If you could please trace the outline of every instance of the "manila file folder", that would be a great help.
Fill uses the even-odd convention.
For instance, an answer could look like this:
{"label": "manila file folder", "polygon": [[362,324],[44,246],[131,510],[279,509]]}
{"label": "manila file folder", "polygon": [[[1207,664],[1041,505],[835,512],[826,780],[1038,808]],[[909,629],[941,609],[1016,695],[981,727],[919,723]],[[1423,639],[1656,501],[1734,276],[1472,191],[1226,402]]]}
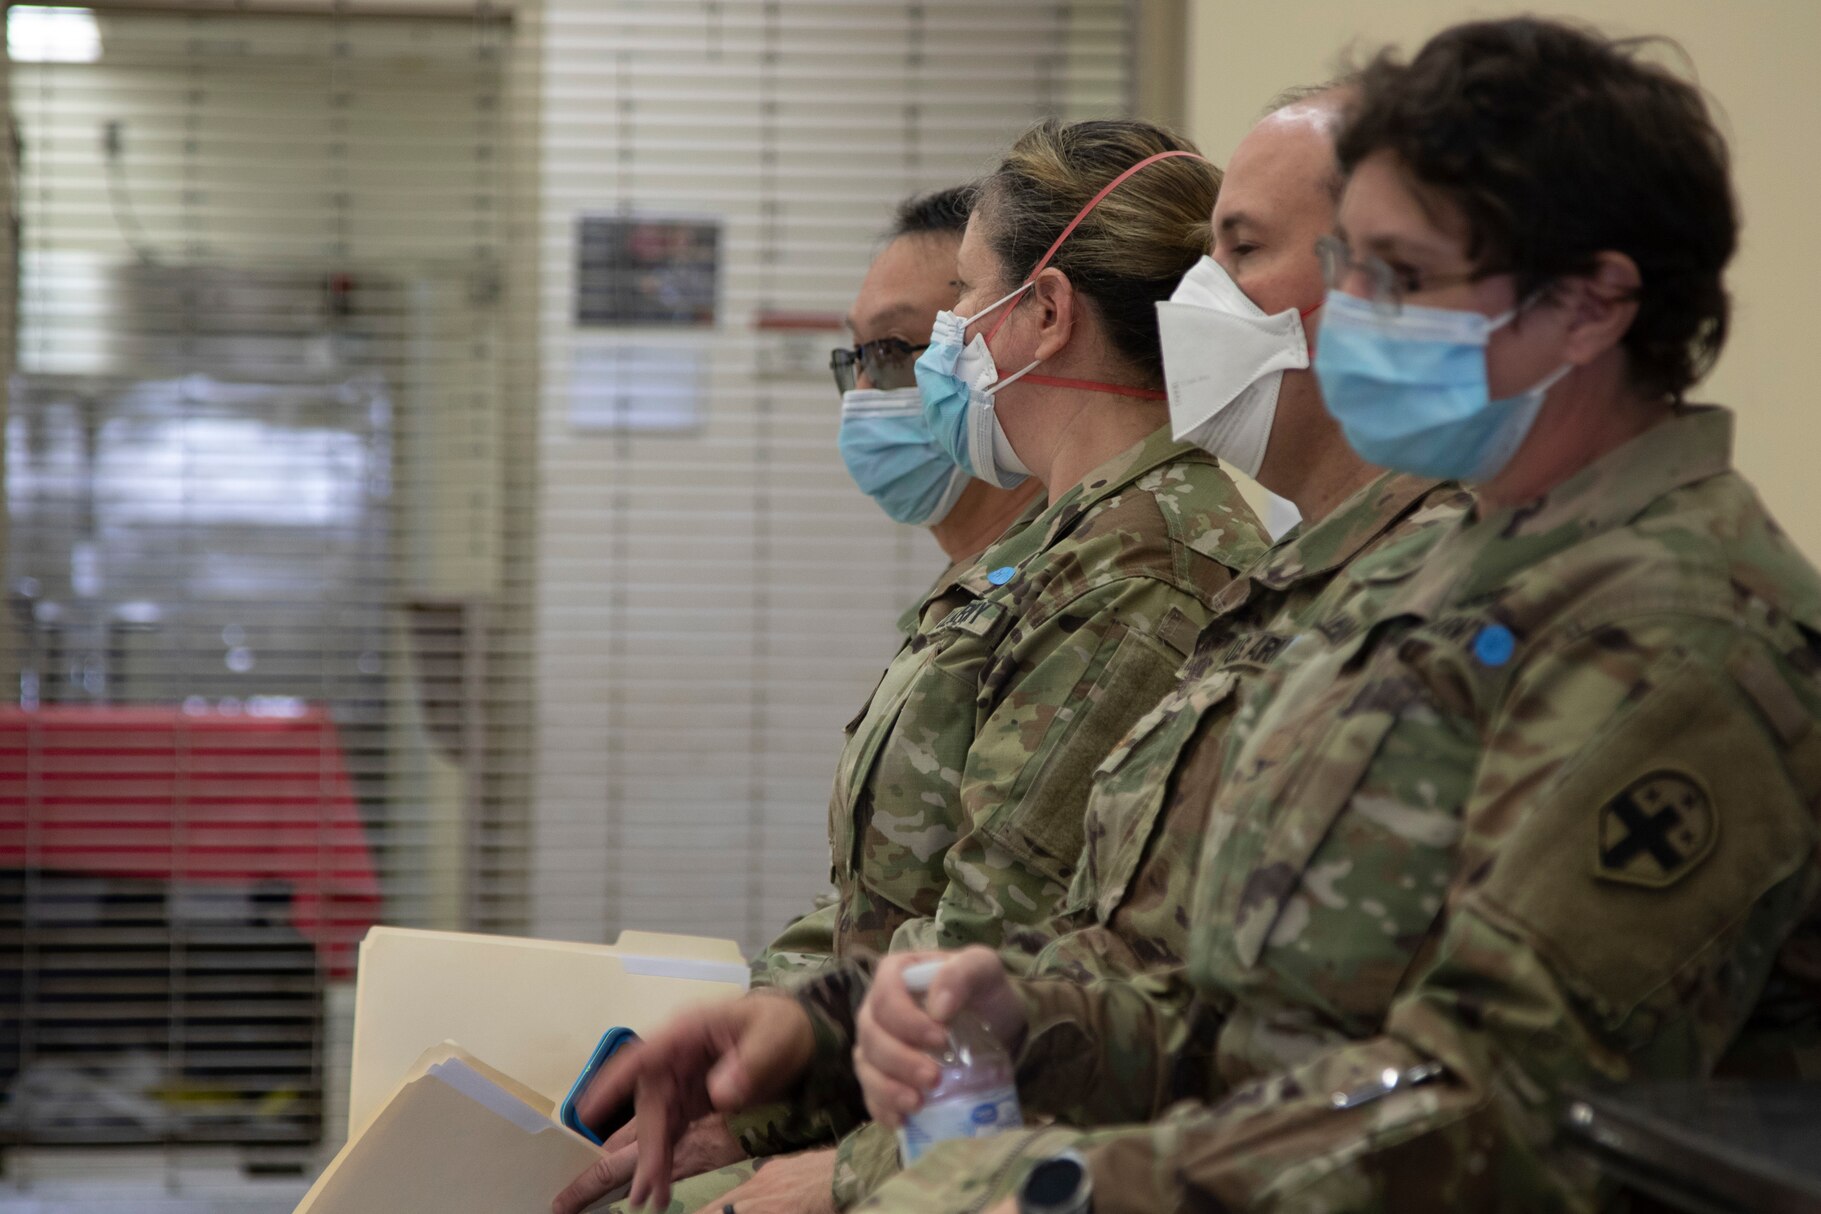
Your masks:
{"label": "manila file folder", "polygon": [[595,1160],[598,1150],[578,1134],[552,1121],[552,1104],[449,1043],[430,1048],[416,1061],[371,1123],[342,1149],[294,1211],[301,1214],[545,1214],[555,1196]]}
{"label": "manila file folder", "polygon": [[605,1030],[619,1025],[647,1034],[685,1007],[730,998],[746,990],[748,968],[732,941],[627,931],[612,946],[384,927],[374,927],[360,946],[348,1122],[351,1140],[358,1137],[425,1052],[440,1042],[452,1042],[552,1105],[561,1100]]}

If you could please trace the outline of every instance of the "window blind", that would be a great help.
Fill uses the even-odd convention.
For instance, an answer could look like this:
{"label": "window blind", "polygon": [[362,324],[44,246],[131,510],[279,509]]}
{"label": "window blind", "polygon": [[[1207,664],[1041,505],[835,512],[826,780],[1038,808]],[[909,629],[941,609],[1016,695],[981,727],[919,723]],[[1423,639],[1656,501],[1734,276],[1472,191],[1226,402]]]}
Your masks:
{"label": "window blind", "polygon": [[6,592],[12,640],[0,744],[0,1147],[231,1147],[250,1166],[298,1166],[324,1141],[338,1067],[326,1051],[328,990],[350,976],[355,941],[373,920],[459,926],[467,893],[469,837],[493,757],[475,731],[494,701],[528,703],[529,690],[484,688],[485,609],[501,586],[505,163],[510,22],[481,8],[446,17],[278,9],[249,13],[58,9],[58,22],[87,21],[90,44],[22,36],[46,14],[14,5],[8,15],[21,234],[18,351],[6,423]]}
{"label": "window blind", "polygon": [[[6,424],[8,687],[0,702],[0,918],[0,1084],[13,1091],[0,1148],[137,1142],[158,1149],[164,1176],[209,1144],[244,1166],[282,1167],[337,1143],[338,1000],[352,943],[369,920],[603,940],[628,927],[732,936],[756,948],[827,884],[826,804],[842,732],[897,643],[892,623],[944,563],[927,534],[888,523],[848,482],[833,441],[839,405],[825,364],[840,321],[898,199],[975,178],[1032,121],[1129,112],[1133,13],[1122,0],[883,3],[816,0],[558,0],[513,4],[100,4],[95,58],[11,63],[21,235],[17,369]],[[634,306],[617,321],[577,305],[582,232],[624,261]],[[92,1152],[36,1156],[6,1184],[81,1184]],[[132,1096],[101,1116],[88,1098],[101,1083]]]}

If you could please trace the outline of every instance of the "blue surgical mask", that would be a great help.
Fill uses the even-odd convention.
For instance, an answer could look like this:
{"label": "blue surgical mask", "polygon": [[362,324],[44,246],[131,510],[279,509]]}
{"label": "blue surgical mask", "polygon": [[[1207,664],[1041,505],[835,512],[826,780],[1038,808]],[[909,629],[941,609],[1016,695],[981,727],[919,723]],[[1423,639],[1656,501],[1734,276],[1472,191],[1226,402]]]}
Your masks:
{"label": "blue surgical mask", "polygon": [[1106,183],[1073,217],[1038,260],[1021,286],[966,319],[950,311],[939,311],[928,348],[914,366],[926,418],[932,436],[958,465],[974,476],[1000,488],[1012,488],[1031,472],[1014,450],[996,413],[995,396],[1026,375],[1029,383],[1163,401],[1166,393],[1137,387],[1029,374],[1042,362],[1037,359],[1002,380],[989,347],[991,332],[967,341],[967,327],[1013,301],[1032,288],[1057,251],[1100,202],[1131,177],[1154,163],[1180,157],[1203,159],[1198,153],[1179,148],[1144,157]]}
{"label": "blue surgical mask", "polygon": [[1366,300],[1332,289],[1327,296],[1314,364],[1326,406],[1356,453],[1370,464],[1414,474],[1479,483],[1495,478],[1524,443],[1548,390],[1573,368],[1565,364],[1523,393],[1494,401],[1489,394],[1485,353],[1491,334],[1517,316],[1517,308],[1493,318],[1474,311],[1404,305],[1396,315],[1383,315]]}
{"label": "blue surgical mask", "polygon": [[994,409],[994,395],[1039,365],[1035,362],[1001,381],[985,335],[977,334],[970,343],[966,338],[967,327],[1019,297],[1032,284],[1028,283],[965,319],[948,310],[938,312],[929,345],[914,366],[928,433],[956,464],[974,476],[1000,488],[1013,488],[1030,473],[1012,450]]}
{"label": "blue surgical mask", "polygon": [[890,390],[858,389],[843,393],[839,445],[844,462],[857,485],[897,522],[930,527],[948,516],[970,478],[933,439],[924,417],[918,388]]}

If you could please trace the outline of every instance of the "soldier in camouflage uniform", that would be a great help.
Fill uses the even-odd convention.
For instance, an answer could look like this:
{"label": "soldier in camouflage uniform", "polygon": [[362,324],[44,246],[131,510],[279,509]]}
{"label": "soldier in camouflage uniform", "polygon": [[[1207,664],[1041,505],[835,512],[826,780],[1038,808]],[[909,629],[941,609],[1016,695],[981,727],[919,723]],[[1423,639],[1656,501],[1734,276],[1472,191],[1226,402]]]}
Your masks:
{"label": "soldier in camouflage uniform", "polygon": [[[1097,1211],[1197,1208],[1320,1211],[1606,1209],[1617,1199],[1610,1181],[1554,1141],[1565,1094],[1580,1084],[1705,1077],[1814,1034],[1821,757],[1821,577],[1790,545],[1730,463],[1731,414],[1681,403],[1725,334],[1721,275],[1736,234],[1724,147],[1697,92],[1621,46],[1570,28],[1529,19],[1461,26],[1437,36],[1408,67],[1383,59],[1368,70],[1340,152],[1351,174],[1340,220],[1351,244],[1332,259],[1336,289],[1371,299],[1383,328],[1407,306],[1527,315],[1487,345],[1488,399],[1520,395],[1555,363],[1572,367],[1501,457],[1457,440],[1422,449],[1474,458],[1481,480],[1476,511],[1359,559],[1311,607],[1305,631],[1250,684],[1232,730],[1193,898],[1189,973],[1199,998],[1180,1015],[1151,1015],[1143,994],[1046,978],[1006,982],[958,960],[953,987],[1018,1044],[1022,1093],[1084,1125],[1155,1113],[1175,1096],[1192,1097],[1147,1126],[1095,1131],[1045,1130],[941,1146],[861,1208],[898,1211],[978,1209],[1010,1190],[1031,1162],[1070,1144],[1083,1149]],[[1361,397],[1357,367],[1325,348],[1316,363],[1329,401],[1363,455],[1382,450],[1357,407],[1406,408],[1435,396]],[[883,1008],[859,1018],[870,1107],[892,1107],[892,1051],[866,1043]],[[887,1034],[900,1049],[930,1028],[904,1021]]]}
{"label": "soldier in camouflage uniform", "polygon": [[[1426,478],[1384,472],[1332,510],[1306,499],[1298,504],[1307,520],[1221,594],[1218,618],[1181,672],[1178,687],[1123,740],[1098,768],[1088,806],[1086,847],[1063,911],[1044,925],[1011,931],[1000,955],[1008,967],[1090,983],[1152,970],[1150,993],[1158,1002],[1186,1001],[1192,993],[1180,967],[1188,946],[1186,909],[1237,689],[1305,626],[1307,609],[1336,573],[1363,554],[1459,516],[1469,500],[1458,488]],[[1235,147],[1215,209],[1213,257],[1264,311],[1273,312],[1321,297],[1321,270],[1313,245],[1334,223],[1333,132],[1346,96],[1345,86],[1295,90]],[[842,1141],[835,1188],[838,1207],[849,1207],[899,1169],[896,1137],[876,1124]],[[1306,440],[1293,476],[1288,484],[1342,484],[1374,473],[1350,453],[1333,428],[1345,459],[1308,457],[1325,444]],[[1310,419],[1293,416],[1304,393],[1314,416],[1331,427],[1310,372],[1288,371],[1280,384],[1278,411],[1296,434],[1311,435]],[[1260,474],[1277,482],[1284,468],[1274,443]],[[1027,1116],[1050,1113],[1027,1099]]]}
{"label": "soldier in camouflage uniform", "polygon": [[[1043,491],[1035,479],[1006,489],[964,474],[926,441],[921,457],[940,459],[941,468],[907,467],[900,451],[878,472],[849,454],[848,401],[882,393],[905,393],[916,398],[913,362],[938,313],[956,304],[955,260],[977,189],[969,184],[907,199],[896,211],[887,244],[874,259],[858,291],[847,322],[856,346],[835,351],[830,363],[843,393],[843,453],[858,484],[897,520],[927,527],[951,564],[899,619],[898,629],[907,639],[915,631],[923,605],[955,597],[988,546],[1028,518],[1027,512]],[[812,1141],[827,1134],[814,1121],[798,1126],[787,1109],[752,1112],[744,1121],[746,1145],[704,1126],[703,1161],[744,1156],[771,1139]],[[949,482],[936,501],[918,501],[914,515],[907,515],[897,491],[908,471],[921,478]],[[695,1186],[706,1201],[749,1179],[755,1167],[748,1159],[720,1170]],[[790,967],[792,958],[786,949],[770,953],[767,979]],[[613,1153],[630,1176],[629,1135],[615,1140]],[[818,966],[826,961],[812,947],[798,962]],[[887,434],[894,444],[906,440],[902,421]],[[833,914],[833,895],[824,898],[817,911]],[[817,921],[814,913],[803,921],[804,929]],[[956,481],[965,482],[957,495],[952,491]]]}
{"label": "soldier in camouflage uniform", "polygon": [[[1063,910],[1041,925],[1020,926],[1007,935],[1008,960],[1070,931],[1038,961],[1040,967],[1076,976],[1125,974],[1180,958],[1186,950],[1183,908],[1220,745],[1236,679],[1283,642],[1288,633],[1266,631],[1256,639],[1238,640],[1286,609],[1286,628],[1332,575],[1364,550],[1451,517],[1464,507],[1464,494],[1423,478],[1376,473],[1348,452],[1321,405],[1311,374],[1288,370],[1278,388],[1275,421],[1302,442],[1269,445],[1260,475],[1290,494],[1312,526],[1300,528],[1219,595],[1216,612],[1176,690],[1145,718],[1100,768],[1087,810],[1088,847]],[[1213,214],[1213,256],[1261,308],[1308,310],[1322,289],[1313,241],[1333,226],[1333,129],[1342,96],[1328,87],[1291,93],[1236,149]],[[897,1169],[894,1137],[871,1125],[843,1141],[835,1186],[836,1205],[849,1204]],[[719,1193],[692,1181],[680,1185],[671,1209],[685,1214]],[[834,979],[832,1006],[849,1007],[850,978]],[[1337,508],[1330,503],[1360,481],[1370,482]],[[1165,783],[1180,752],[1183,775]],[[804,994],[812,1003],[830,992],[814,989]],[[815,1101],[826,1115],[839,1102]]]}
{"label": "soldier in camouflage uniform", "polygon": [[[965,574],[920,606],[915,629],[848,730],[829,817],[837,900],[793,924],[753,965],[756,986],[863,949],[883,952],[900,933],[928,931],[944,941],[998,943],[1005,924],[1047,919],[1068,887],[1080,848],[1089,773],[1124,732],[1168,691],[1232,573],[1261,556],[1269,541],[1236,487],[1212,456],[1169,435],[1153,307],[1198,256],[1220,174],[1167,132],[1135,121],[1040,126],[1022,139],[986,187],[961,248],[962,307],[978,312],[1020,282],[1036,282],[996,328],[995,357],[1047,365],[994,398],[1009,447],[1051,491]],[[830,1139],[814,1110],[800,1120],[764,1108],[729,1121],[749,1155]],[[613,1185],[591,1172],[558,1204],[576,1209]],[[1106,298],[1070,287],[1070,276],[1097,283]]]}

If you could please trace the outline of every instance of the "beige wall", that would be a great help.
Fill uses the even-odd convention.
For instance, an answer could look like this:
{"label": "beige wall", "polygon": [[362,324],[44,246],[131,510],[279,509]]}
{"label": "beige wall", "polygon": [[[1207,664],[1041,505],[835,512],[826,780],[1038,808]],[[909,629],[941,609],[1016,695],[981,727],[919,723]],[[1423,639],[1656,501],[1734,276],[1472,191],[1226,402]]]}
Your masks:
{"label": "beige wall", "polygon": [[[1813,474],[1821,448],[1821,421],[1810,385],[1818,343],[1808,326],[1821,267],[1821,244],[1812,225],[1815,138],[1821,127],[1821,75],[1814,70],[1813,49],[1821,44],[1821,4],[1811,0],[1754,0],[1737,5],[1698,0],[1579,0],[1575,13],[1614,34],[1661,33],[1677,38],[1692,58],[1701,82],[1717,102],[1734,151],[1736,183],[1746,221],[1742,249],[1731,274],[1736,326],[1721,366],[1695,396],[1728,404],[1739,411],[1738,463],[1808,555],[1821,559],[1821,494]],[[1196,0],[1191,5],[1188,45],[1188,131],[1215,159],[1222,159],[1269,99],[1286,85],[1318,81],[1334,74],[1347,50],[1363,55],[1390,40],[1413,51],[1427,35],[1455,20],[1520,11],[1448,0],[1402,0],[1369,8],[1350,0],[1302,0],[1276,5],[1230,4]]]}

